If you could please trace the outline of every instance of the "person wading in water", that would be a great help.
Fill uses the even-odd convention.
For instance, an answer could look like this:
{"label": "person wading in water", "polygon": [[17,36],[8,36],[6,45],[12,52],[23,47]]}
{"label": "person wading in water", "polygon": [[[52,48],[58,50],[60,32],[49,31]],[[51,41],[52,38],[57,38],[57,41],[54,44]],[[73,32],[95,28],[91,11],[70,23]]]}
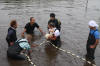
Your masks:
{"label": "person wading in water", "polygon": [[21,52],[25,52],[27,49],[29,57],[31,52],[32,52],[31,47],[34,47],[38,46],[39,45],[31,44],[31,46],[30,45],[32,37],[31,35],[27,35],[26,39],[24,38],[25,39],[20,39],[15,42],[14,45],[9,47],[7,51],[7,56],[10,58],[20,60],[25,60],[26,58],[24,54],[21,54]]}
{"label": "person wading in water", "polygon": [[53,23],[58,30],[61,31],[61,21],[55,18],[56,15],[54,13],[50,13],[50,20],[48,21],[48,25],[51,23]]}
{"label": "person wading in water", "polygon": [[35,19],[36,18],[32,17],[30,18],[30,22],[26,24],[23,32],[22,33],[22,37],[24,37],[24,33],[32,35],[34,34],[34,29],[37,28],[44,36],[44,33],[37,23],[36,24]]}
{"label": "person wading in water", "polygon": [[6,40],[8,44],[8,47],[12,46],[17,39],[16,32],[17,24],[16,20],[12,20],[10,24],[10,26],[8,30],[8,33],[6,37]]}
{"label": "person wading in water", "polygon": [[100,26],[97,24],[96,23],[96,22],[92,20],[92,21],[89,22],[90,33],[89,34],[86,47],[87,51],[86,58],[92,61],[93,60],[96,58],[94,56],[95,50],[99,42],[100,36],[98,29],[96,29]]}
{"label": "person wading in water", "polygon": [[48,36],[48,40],[50,40],[52,44],[54,44],[56,46],[60,47],[60,42],[61,44],[60,37],[60,31],[55,27],[56,26],[52,23],[48,25],[49,31],[50,36]]}

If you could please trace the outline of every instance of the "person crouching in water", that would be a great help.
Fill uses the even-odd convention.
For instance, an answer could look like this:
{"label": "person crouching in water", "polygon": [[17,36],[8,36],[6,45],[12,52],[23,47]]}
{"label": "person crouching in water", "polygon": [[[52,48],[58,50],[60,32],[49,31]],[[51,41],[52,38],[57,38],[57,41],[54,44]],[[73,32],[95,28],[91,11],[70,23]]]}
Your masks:
{"label": "person crouching in water", "polygon": [[45,34],[49,36],[46,36],[47,39],[51,41],[51,43],[55,45],[56,46],[60,47],[60,31],[55,27],[56,26],[52,23],[48,25],[49,30],[49,34]]}
{"label": "person crouching in water", "polygon": [[31,35],[27,35],[27,38],[25,39],[21,39],[16,41],[14,45],[9,47],[7,51],[7,56],[13,59],[21,60],[25,60],[27,58],[22,54],[20,53],[27,50],[28,52],[28,54],[29,56],[32,51],[31,48],[32,47],[38,46],[33,44],[32,45],[31,47],[30,45],[32,36]]}
{"label": "person crouching in water", "polygon": [[87,42],[86,49],[87,47],[87,52],[86,57],[87,59],[92,61],[93,60],[96,58],[94,56],[95,50],[99,42],[100,37],[98,29],[96,29],[100,26],[97,24],[96,23],[96,22],[92,20],[92,21],[89,22],[89,26],[90,30],[89,36]]}
{"label": "person crouching in water", "polygon": [[16,32],[17,24],[16,20],[12,20],[10,24],[10,26],[8,30],[8,33],[6,38],[7,44],[8,42],[8,47],[12,46],[17,39]]}

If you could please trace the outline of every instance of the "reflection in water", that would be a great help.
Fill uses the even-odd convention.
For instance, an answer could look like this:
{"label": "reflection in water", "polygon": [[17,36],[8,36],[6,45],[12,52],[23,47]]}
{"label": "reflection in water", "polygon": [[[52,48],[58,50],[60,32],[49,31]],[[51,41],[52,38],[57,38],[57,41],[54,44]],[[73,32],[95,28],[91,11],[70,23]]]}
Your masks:
{"label": "reflection in water", "polygon": [[40,40],[42,38],[42,34],[41,36],[40,32],[34,31],[34,34],[32,36],[32,42]]}
{"label": "reflection in water", "polygon": [[[26,61],[22,60],[16,60],[9,58],[7,58],[9,65],[10,66],[29,66],[29,63],[25,60]],[[16,61],[16,65],[15,63]]]}
{"label": "reflection in water", "polygon": [[85,61],[84,66],[93,66],[92,63],[93,64],[95,64],[95,61],[91,61],[92,65],[91,63],[90,65],[89,63],[86,62]]}
{"label": "reflection in water", "polygon": [[86,59],[86,60],[91,62],[93,64],[90,64],[86,62],[85,61],[84,66],[93,66],[94,63],[95,65],[95,61],[94,60],[92,61],[87,58]]}
{"label": "reflection in water", "polygon": [[0,0],[0,2],[7,3],[17,3],[18,2],[19,3],[27,1],[28,2],[29,1],[33,1],[31,0]]}
{"label": "reflection in water", "polygon": [[46,45],[45,47],[45,51],[49,61],[49,63],[51,66],[55,66],[55,63],[57,56],[59,53],[58,49],[54,48],[53,46],[49,44],[50,45]]}

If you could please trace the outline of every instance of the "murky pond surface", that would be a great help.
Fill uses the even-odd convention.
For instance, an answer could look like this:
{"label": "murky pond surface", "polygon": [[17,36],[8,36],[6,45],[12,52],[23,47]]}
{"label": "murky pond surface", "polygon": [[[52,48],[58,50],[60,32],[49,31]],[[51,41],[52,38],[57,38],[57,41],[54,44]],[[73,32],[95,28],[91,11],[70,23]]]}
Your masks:
{"label": "murky pond surface", "polygon": [[[56,13],[57,16],[56,17],[61,20],[62,24],[62,28],[61,35],[62,44],[61,48],[65,49],[65,50],[69,49],[70,50],[74,53],[82,57],[86,54],[86,48],[85,48],[88,35],[89,31],[88,25],[88,21],[92,19],[92,20],[96,20],[100,25],[100,0],[89,0],[87,5],[87,0],[0,0],[0,66],[31,66],[26,60],[24,61],[19,61],[8,59],[6,55],[7,48],[7,44],[5,40],[5,39],[7,32],[8,26],[9,28],[9,23],[12,19],[16,19],[17,20],[19,25],[17,30],[18,38],[20,38],[20,33],[22,32],[23,28],[28,21],[29,23],[29,18],[32,16],[36,18],[36,21],[40,26],[43,30],[45,32],[47,32],[47,23],[49,19],[49,14],[52,12]],[[33,51],[31,55],[32,59],[33,62],[38,66],[91,66],[85,63],[87,62],[82,61],[82,60],[72,56],[71,55],[58,50],[51,46],[46,46],[46,43],[41,46],[33,48],[32,49]],[[41,35],[38,30],[35,30],[35,38],[34,43],[39,44],[45,40],[46,39],[42,36]],[[95,62],[97,66],[100,66],[100,45],[98,45],[95,55],[96,57]]]}

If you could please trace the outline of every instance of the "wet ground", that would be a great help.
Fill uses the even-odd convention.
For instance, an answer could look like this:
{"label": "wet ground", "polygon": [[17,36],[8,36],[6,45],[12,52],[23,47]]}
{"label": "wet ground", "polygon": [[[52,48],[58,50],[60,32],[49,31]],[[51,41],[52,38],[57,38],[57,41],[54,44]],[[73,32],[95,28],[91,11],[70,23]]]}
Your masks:
{"label": "wet ground", "polygon": [[[86,54],[86,50],[85,45],[86,47],[86,42],[88,35],[89,31],[88,26],[88,21],[91,20],[96,20],[100,25],[100,0],[89,0],[87,5],[87,0],[0,0],[0,66],[32,66],[26,61],[19,61],[8,59],[6,55],[7,45],[5,38],[7,33],[7,29],[9,26],[10,20],[15,19],[17,20],[19,25],[17,31],[18,36],[20,39],[20,33],[22,32],[23,28],[28,21],[29,23],[29,18],[32,16],[36,18],[36,21],[45,32],[47,31],[47,22],[49,19],[49,14],[52,12],[56,13],[58,19],[60,19],[62,23],[62,27],[61,36],[62,44],[61,48],[68,50],[66,49],[68,49],[72,51],[74,53],[82,57]],[[38,66],[91,66],[87,64],[83,61],[68,54],[58,50],[51,46],[45,46],[46,44],[43,45],[38,47],[32,48],[33,51],[31,55],[32,55],[32,61]],[[38,30],[35,30],[35,38],[34,43],[39,44],[45,40],[43,36],[42,37]],[[95,55],[96,57],[95,62],[97,66],[100,66],[100,45],[98,45]]]}

